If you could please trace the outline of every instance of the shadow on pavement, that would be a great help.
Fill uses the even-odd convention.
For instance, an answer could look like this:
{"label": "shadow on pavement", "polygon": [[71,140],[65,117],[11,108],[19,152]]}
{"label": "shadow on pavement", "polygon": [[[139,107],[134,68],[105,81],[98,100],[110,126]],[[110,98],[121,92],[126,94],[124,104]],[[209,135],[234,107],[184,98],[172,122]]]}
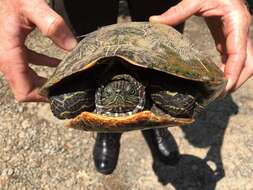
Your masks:
{"label": "shadow on pavement", "polygon": [[[183,190],[189,188],[199,190],[214,190],[218,181],[225,176],[221,154],[221,149],[223,142],[225,131],[228,125],[229,117],[238,113],[238,107],[230,95],[208,106],[205,113],[201,114],[197,122],[189,126],[183,126],[181,128],[185,134],[185,138],[194,146],[200,148],[210,148],[204,160],[193,155],[180,155],[180,159],[178,163],[174,165],[173,164],[167,165],[162,162],[157,155],[155,150],[150,145],[149,147],[151,151],[153,159],[153,169],[158,178],[159,182],[166,186],[169,182],[178,190]],[[178,150],[175,140],[171,134],[171,150]],[[147,143],[148,139],[146,139]]]}

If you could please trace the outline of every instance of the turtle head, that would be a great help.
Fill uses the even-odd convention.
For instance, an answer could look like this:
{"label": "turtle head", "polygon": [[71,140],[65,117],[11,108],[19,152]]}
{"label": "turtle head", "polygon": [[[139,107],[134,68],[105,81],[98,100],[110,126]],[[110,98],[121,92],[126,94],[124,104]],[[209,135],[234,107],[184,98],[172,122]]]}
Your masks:
{"label": "turtle head", "polygon": [[128,72],[127,73],[127,68],[123,69],[124,70],[112,68],[107,71],[101,79],[97,90],[95,96],[96,109],[96,113],[106,115],[118,117],[116,116],[124,116],[132,114],[143,110],[145,105],[145,86],[140,82],[139,82],[137,78]]}

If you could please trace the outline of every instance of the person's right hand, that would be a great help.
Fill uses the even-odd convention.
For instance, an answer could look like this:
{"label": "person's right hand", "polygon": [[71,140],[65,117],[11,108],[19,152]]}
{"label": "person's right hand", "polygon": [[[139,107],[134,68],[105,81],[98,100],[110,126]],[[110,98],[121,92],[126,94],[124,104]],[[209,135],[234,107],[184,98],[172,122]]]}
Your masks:
{"label": "person's right hand", "polygon": [[246,82],[253,74],[253,48],[252,41],[250,37],[249,29],[251,24],[251,17],[244,0],[184,0],[172,7],[162,14],[157,16],[151,16],[149,21],[163,23],[169,25],[178,25],[193,15],[196,15],[204,17],[213,37],[215,41],[217,50],[220,52],[224,65],[221,67],[228,81],[226,88],[226,93],[230,93],[236,90]]}
{"label": "person's right hand", "polygon": [[29,67],[28,63],[39,65],[51,66],[55,66],[58,64],[59,60],[42,55],[30,50],[24,45],[27,35],[36,27],[41,31],[43,35],[49,37],[56,44],[60,47],[66,50],[70,50],[74,48],[77,43],[73,35],[61,17],[49,7],[44,0],[1,0],[0,5],[0,70],[6,78],[15,97],[18,102],[35,101],[46,101],[46,98],[39,95],[38,88],[45,82],[45,78],[39,76]]}

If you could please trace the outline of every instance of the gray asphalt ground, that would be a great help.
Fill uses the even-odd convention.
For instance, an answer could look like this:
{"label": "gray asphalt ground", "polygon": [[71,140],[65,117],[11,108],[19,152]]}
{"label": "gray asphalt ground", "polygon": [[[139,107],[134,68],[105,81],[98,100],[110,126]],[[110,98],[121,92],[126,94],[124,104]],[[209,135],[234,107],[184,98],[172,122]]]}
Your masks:
{"label": "gray asphalt ground", "polygon": [[[167,166],[152,158],[150,151],[139,131],[124,133],[121,142],[121,150],[117,169],[111,176],[104,176],[96,172],[93,163],[91,156],[95,133],[91,133],[65,128],[63,122],[56,119],[52,116],[48,104],[38,103],[28,103],[20,104],[16,103],[4,79],[0,75],[0,189],[16,190],[34,189],[63,190],[67,189],[102,190],[200,190],[253,190],[253,123],[252,119],[253,103],[253,79],[249,80],[246,84],[231,96],[226,97],[211,104],[196,123],[190,126],[169,128],[175,139],[182,155],[180,162],[176,167]],[[219,63],[219,56],[216,51],[213,41],[204,22],[199,18],[195,17],[186,22],[185,34],[195,43],[197,48],[210,56],[215,62]],[[55,57],[64,58],[65,52],[55,47],[51,41],[41,36],[39,32],[33,32],[27,42],[28,46],[37,51]],[[49,76],[54,69],[36,67],[36,69],[42,76]]]}

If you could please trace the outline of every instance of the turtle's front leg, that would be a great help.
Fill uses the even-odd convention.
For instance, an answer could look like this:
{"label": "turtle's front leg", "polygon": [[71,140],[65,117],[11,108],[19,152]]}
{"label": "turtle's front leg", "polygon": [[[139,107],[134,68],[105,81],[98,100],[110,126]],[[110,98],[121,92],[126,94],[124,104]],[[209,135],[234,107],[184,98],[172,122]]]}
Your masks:
{"label": "turtle's front leg", "polygon": [[151,98],[156,106],[163,110],[166,113],[172,115],[170,116],[179,117],[192,117],[194,113],[195,108],[197,105],[196,99],[192,96],[188,94],[186,94],[175,92],[171,92],[167,90],[158,90],[160,91],[155,91],[151,92]]}
{"label": "turtle's front leg", "polygon": [[53,113],[57,118],[62,119],[68,119],[73,118],[78,115],[82,112],[87,111],[92,111],[95,109],[94,90],[92,89],[87,89],[83,91],[69,92],[61,94],[56,94],[49,97],[50,106]]}

